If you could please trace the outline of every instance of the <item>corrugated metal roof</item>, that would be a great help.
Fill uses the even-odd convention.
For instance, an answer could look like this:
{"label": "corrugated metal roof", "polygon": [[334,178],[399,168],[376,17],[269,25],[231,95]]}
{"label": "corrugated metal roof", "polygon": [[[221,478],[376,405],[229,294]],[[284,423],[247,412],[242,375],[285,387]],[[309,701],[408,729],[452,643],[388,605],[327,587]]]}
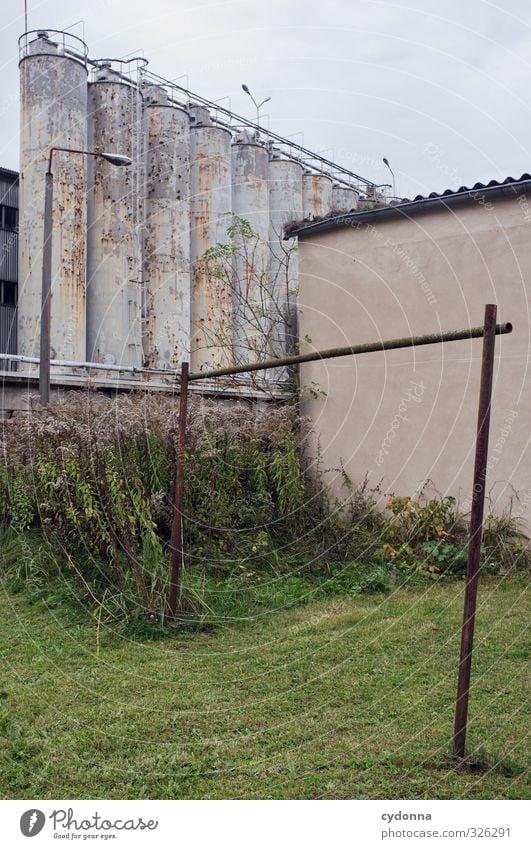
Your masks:
{"label": "corrugated metal roof", "polygon": [[510,177],[510,176],[501,181],[492,180],[486,184],[479,182],[475,183],[472,187],[462,186],[457,189],[447,189],[440,193],[433,192],[428,195],[418,195],[411,199],[407,198],[403,198],[399,202],[391,205],[397,205],[400,203],[407,203],[415,201],[421,201],[429,199],[446,197],[481,190],[493,188],[526,181],[531,181],[531,174],[525,173],[518,178]]}
{"label": "corrugated metal roof", "polygon": [[14,170],[13,170],[0,166],[0,177],[13,177],[17,179],[18,181],[19,176],[19,172]]}
{"label": "corrugated metal roof", "polygon": [[18,192],[19,190],[19,176],[18,172],[8,169],[0,167],[0,204],[18,208],[19,202]]}
{"label": "corrugated metal roof", "polygon": [[471,187],[463,186],[456,190],[448,189],[441,193],[434,192],[427,196],[419,195],[411,200],[406,198],[385,206],[348,213],[294,226],[284,234],[286,238],[296,236],[300,238],[345,226],[354,227],[365,222],[375,222],[400,217],[409,218],[416,214],[438,208],[451,207],[465,203],[485,203],[486,199],[495,196],[517,197],[521,193],[531,193],[531,174],[525,172],[520,178],[507,177],[503,182],[493,180],[486,184],[478,183]]}

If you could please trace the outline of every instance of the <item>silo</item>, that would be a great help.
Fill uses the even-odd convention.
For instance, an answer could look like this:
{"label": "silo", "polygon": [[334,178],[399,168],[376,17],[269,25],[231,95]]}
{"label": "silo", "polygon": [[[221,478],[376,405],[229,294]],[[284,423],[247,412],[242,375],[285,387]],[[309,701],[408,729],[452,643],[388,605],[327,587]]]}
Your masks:
{"label": "silo", "polygon": [[212,126],[212,121],[209,110],[207,107],[200,104],[192,103],[188,103],[187,108],[191,126]]}
{"label": "silo", "polygon": [[298,281],[297,239],[284,240],[284,228],[303,220],[302,164],[294,160],[273,155],[269,164],[270,248],[270,272],[272,296],[271,316],[273,341],[272,350],[273,356],[282,356],[293,351],[293,347],[297,337],[296,322],[296,308]]}
{"label": "silo", "polygon": [[214,269],[203,259],[206,251],[228,241],[227,229],[231,223],[232,196],[231,189],[231,133],[226,129],[210,122],[210,118],[203,114],[201,120],[190,124],[190,204],[191,226],[190,238],[192,270],[192,300],[191,357],[193,370],[206,370],[210,368],[226,366],[232,364],[232,292],[230,275],[208,273]]}
{"label": "silo", "polygon": [[136,86],[126,80],[106,63],[102,63],[89,86],[89,116],[88,133],[90,149],[100,152],[109,151],[130,157],[134,163],[128,167],[116,167],[100,158],[91,158],[89,165],[87,264],[87,358],[91,361],[142,367],[141,312],[141,269],[139,211],[137,191],[141,142],[138,117],[141,109],[141,98]]}
{"label": "silo", "polygon": [[347,213],[356,210],[358,206],[359,194],[354,188],[344,185],[334,183],[332,191],[332,206],[331,213],[338,214]]}
{"label": "silo", "polygon": [[[86,150],[87,71],[86,66],[87,48],[81,40],[67,34],[54,32],[53,38],[41,31],[34,40],[29,41],[30,33],[22,36],[20,65],[21,103],[19,258],[18,341],[19,354],[29,356],[39,356],[43,244],[45,175],[51,146]],[[54,199],[53,207],[51,330],[51,358],[85,361],[85,304],[86,156],[54,151],[52,161]]]}
{"label": "silo", "polygon": [[[271,354],[271,345],[269,316],[271,308],[271,292],[269,272],[270,259],[269,248],[269,155],[267,149],[255,141],[248,141],[248,133],[243,133],[232,145],[232,182],[233,214],[237,225],[237,218],[244,222],[239,235],[235,237],[236,247],[233,257],[233,307],[234,311],[233,332],[234,355],[237,364],[263,359]],[[244,230],[250,224],[251,231],[247,237]]]}
{"label": "silo", "polygon": [[332,206],[332,191],[333,183],[332,179],[323,174],[310,172],[305,172],[303,176],[303,198],[304,220],[312,220],[326,217],[330,214]]}
{"label": "silo", "polygon": [[373,184],[368,184],[365,188],[365,196],[361,198],[360,202],[363,210],[367,210],[380,207],[387,206],[389,202],[383,192],[378,190],[377,186]]}
{"label": "silo", "polygon": [[190,226],[189,203],[189,118],[187,112],[171,103],[163,89],[157,86],[150,86],[144,93],[146,138],[147,138],[144,257],[145,313],[144,347],[146,366],[151,367],[176,369],[182,359],[189,359],[190,343]]}

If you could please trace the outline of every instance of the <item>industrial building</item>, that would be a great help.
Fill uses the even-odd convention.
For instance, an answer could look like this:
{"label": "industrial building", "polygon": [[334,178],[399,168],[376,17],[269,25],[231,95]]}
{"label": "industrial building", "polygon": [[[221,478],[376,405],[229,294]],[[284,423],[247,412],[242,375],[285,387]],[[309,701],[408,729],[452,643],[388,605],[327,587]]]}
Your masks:
{"label": "industrial building", "polygon": [[[4,168],[0,168],[0,353],[17,354],[17,314],[18,278],[18,173]],[[0,369],[6,369],[12,365],[9,361],[0,359]]]}
{"label": "industrial building", "polygon": [[[41,304],[45,177],[52,148],[53,206],[51,328],[52,386],[82,385],[89,379],[99,385],[128,384],[167,387],[182,360],[189,360],[194,371],[281,355],[292,348],[296,335],[296,296],[299,278],[295,239],[283,241],[286,226],[386,202],[379,186],[309,150],[151,73],[145,59],[92,59],[84,42],[69,33],[50,30],[25,33],[20,40],[20,91],[21,95],[18,331],[16,364],[18,379],[35,380],[38,371]],[[81,153],[112,153],[129,158],[130,167],[116,167],[107,159]],[[273,391],[283,392],[285,372],[263,377]],[[10,349],[0,352],[14,354],[14,335],[9,336]],[[216,246],[228,246],[218,256]]]}
{"label": "industrial building", "polygon": [[[360,211],[298,226],[293,232],[299,240],[300,283],[299,291],[301,347],[304,353],[329,347],[482,326],[485,303],[498,304],[498,321],[513,323],[513,333],[497,338],[487,483],[488,507],[497,512],[507,509],[529,522],[531,513],[531,449],[529,423],[531,416],[530,340],[531,334],[531,174],[447,191],[369,211]],[[385,503],[389,494],[412,495],[422,490],[428,496],[453,495],[464,509],[469,510],[476,433],[481,353],[481,340],[470,340],[301,365],[300,382],[317,390],[303,399],[302,411],[311,423],[313,454],[320,457],[327,480],[339,498],[347,496],[346,475],[357,484],[365,478]]]}

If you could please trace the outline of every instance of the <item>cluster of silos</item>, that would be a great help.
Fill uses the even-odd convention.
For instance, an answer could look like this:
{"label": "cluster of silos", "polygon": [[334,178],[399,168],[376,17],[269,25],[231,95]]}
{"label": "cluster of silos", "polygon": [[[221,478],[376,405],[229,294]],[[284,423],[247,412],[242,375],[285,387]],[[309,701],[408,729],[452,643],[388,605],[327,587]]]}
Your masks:
{"label": "cluster of silos", "polygon": [[120,168],[103,158],[56,151],[53,162],[55,188],[52,276],[52,357],[64,360],[173,370],[188,358],[194,371],[281,355],[292,348],[296,335],[297,254],[295,240],[283,240],[286,225],[356,209],[358,197],[356,190],[336,183],[326,174],[309,171],[298,161],[266,143],[255,130],[233,130],[215,121],[205,105],[177,102],[166,87],[131,79],[109,60],[93,64],[92,78],[88,82],[86,48],[67,50],[61,38],[41,32],[26,41],[21,62],[22,121],[21,144],[20,304],[20,354],[38,354],[42,255],[44,173],[51,146],[98,153],[110,152],[130,158],[130,167]]}

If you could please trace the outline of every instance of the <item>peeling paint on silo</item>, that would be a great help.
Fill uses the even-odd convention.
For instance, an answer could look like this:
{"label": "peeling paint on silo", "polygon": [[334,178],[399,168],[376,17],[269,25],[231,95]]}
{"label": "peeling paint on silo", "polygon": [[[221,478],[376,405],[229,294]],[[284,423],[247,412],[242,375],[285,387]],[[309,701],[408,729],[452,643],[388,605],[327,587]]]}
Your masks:
{"label": "peeling paint on silo", "polygon": [[190,128],[190,185],[192,285],[191,322],[191,349],[192,371],[232,365],[232,294],[230,282],[210,277],[204,257],[206,251],[228,241],[227,230],[231,222],[232,197],[231,182],[231,133],[224,128],[208,123],[193,123]]}
{"label": "peeling paint on silo", "polygon": [[330,214],[332,206],[332,191],[333,183],[332,179],[323,174],[307,172],[303,176],[303,207],[305,220],[313,220],[323,218]]}
{"label": "peeling paint on silo", "polygon": [[259,143],[244,141],[232,143],[232,180],[233,214],[249,223],[254,235],[248,239],[242,238],[236,239],[237,246],[233,259],[233,301],[234,305],[233,342],[235,361],[244,363],[264,359],[271,354],[269,310],[271,306],[271,292],[269,270],[269,236],[270,232],[269,209],[269,157],[267,149]]}
{"label": "peeling paint on silo", "polygon": [[332,191],[332,204],[331,213],[336,214],[347,213],[356,210],[358,207],[359,195],[358,191],[353,188],[339,184],[334,184]]}
{"label": "peeling paint on silo", "polygon": [[144,94],[147,143],[146,176],[146,210],[144,252],[145,314],[144,346],[146,365],[151,367],[176,369],[184,359],[189,360],[190,344],[190,306],[191,294],[190,271],[189,154],[189,118],[187,112],[172,105],[161,88],[151,86]]}
{"label": "peeling paint on silo", "polygon": [[303,219],[302,165],[294,160],[278,158],[271,158],[269,165],[270,246],[271,258],[270,272],[273,303],[272,309],[273,339],[272,356],[282,356],[293,352],[296,341],[296,311],[298,280],[297,239],[284,240],[284,228]]}
{"label": "peeling paint on silo", "polygon": [[[58,45],[43,33],[24,47],[20,64],[21,106],[19,259],[18,350],[21,355],[39,356],[43,245],[45,176],[51,147],[65,147],[84,150],[87,146],[86,131],[87,90],[86,47],[79,39],[72,38],[80,57],[58,52]],[[51,326],[51,354],[53,358],[80,361],[85,360],[85,304],[86,156],[54,151],[52,162],[54,195],[53,214]]]}
{"label": "peeling paint on silo", "polygon": [[128,167],[116,167],[99,158],[92,158],[89,167],[88,214],[87,331],[87,358],[91,361],[142,367],[139,211],[137,193],[138,171],[140,164],[140,141],[137,129],[137,117],[141,108],[141,98],[135,86],[125,82],[110,68],[102,66],[89,86],[89,144],[92,150],[114,152],[130,157],[134,163]]}

